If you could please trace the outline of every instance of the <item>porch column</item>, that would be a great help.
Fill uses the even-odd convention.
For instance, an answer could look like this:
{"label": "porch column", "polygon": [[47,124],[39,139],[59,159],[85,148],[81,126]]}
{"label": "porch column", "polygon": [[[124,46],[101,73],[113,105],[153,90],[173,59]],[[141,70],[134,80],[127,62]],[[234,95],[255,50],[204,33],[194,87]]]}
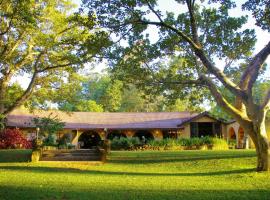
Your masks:
{"label": "porch column", "polygon": [[76,130],[76,134],[72,141],[72,145],[73,145],[77,146],[75,147],[78,148],[78,141],[80,134],[81,136],[82,131]]}

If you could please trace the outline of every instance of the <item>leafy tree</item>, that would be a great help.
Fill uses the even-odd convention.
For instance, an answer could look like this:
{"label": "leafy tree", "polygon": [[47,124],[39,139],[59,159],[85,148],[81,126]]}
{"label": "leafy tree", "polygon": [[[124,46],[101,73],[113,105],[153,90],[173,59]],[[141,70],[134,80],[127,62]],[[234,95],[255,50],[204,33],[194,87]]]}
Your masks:
{"label": "leafy tree", "polygon": [[95,102],[94,100],[82,100],[80,101],[79,102],[77,106],[76,104],[76,110],[79,111],[97,112],[103,112],[103,107]]}
{"label": "leafy tree", "polygon": [[[129,84],[123,89],[122,100],[121,105],[119,109],[120,112],[142,112],[149,111],[149,103],[147,102],[147,98],[145,97],[143,92],[138,89],[135,85]],[[155,109],[154,111],[156,111]]]}
{"label": "leafy tree", "polygon": [[[0,114],[6,115],[14,109],[23,103],[32,96],[36,96],[43,95],[44,89],[57,88],[57,82],[83,66],[84,63],[90,62],[95,55],[101,51],[101,47],[108,45],[107,34],[99,29],[94,29],[95,20],[87,20],[86,16],[73,13],[75,6],[68,0],[46,0],[42,1],[30,0],[13,1],[5,0],[0,2],[0,25],[1,29],[0,34]],[[25,74],[30,80],[26,89],[18,91],[15,95],[10,98],[10,91],[14,90],[15,85],[11,86],[13,77],[20,77]]]}
{"label": "leafy tree", "polygon": [[243,6],[243,8],[252,12],[253,16],[256,20],[256,25],[260,26],[262,29],[270,31],[270,4],[268,0],[248,0]]}
{"label": "leafy tree", "polygon": [[55,134],[60,131],[64,129],[65,123],[60,120],[57,116],[53,116],[52,112],[48,117],[37,118],[33,118],[33,123],[36,124],[34,125],[40,129],[40,133],[41,135],[46,137],[45,142],[48,144],[54,144],[55,142],[54,143]]}
{"label": "leafy tree", "polygon": [[[253,88],[259,76],[265,72],[264,63],[270,52],[270,41],[254,56],[252,52],[256,39],[254,30],[241,28],[247,21],[247,17],[233,17],[229,15],[229,10],[235,7],[235,3],[230,0],[212,0],[205,2],[193,0],[175,0],[179,7],[177,15],[171,12],[164,13],[158,6],[157,0],[90,0],[82,2],[89,12],[89,20],[97,18],[101,27],[115,34],[117,40],[108,53],[113,71],[120,70],[127,80],[133,75],[134,82],[142,82],[148,87],[154,84],[153,91],[158,87],[170,92],[170,88],[185,93],[190,92],[190,86],[196,86],[198,94],[203,87],[209,91],[217,103],[221,107],[237,120],[254,142],[257,154],[257,171],[270,171],[270,155],[269,142],[265,128],[265,116],[270,107],[270,88],[259,104],[254,99]],[[242,62],[247,62],[241,71],[241,79],[237,82],[230,78],[221,68],[229,68],[240,64]],[[230,103],[221,92],[222,87],[226,88],[235,98],[236,103]],[[158,30],[158,41],[150,40],[149,32]],[[166,59],[172,56],[181,59],[173,65],[169,65]],[[221,66],[216,61],[218,59],[223,60],[225,65]],[[149,30],[148,27],[156,27]]]}
{"label": "leafy tree", "polygon": [[112,82],[111,83],[106,89],[105,92],[102,96],[101,98],[101,102],[104,107],[105,111],[115,111],[119,110],[120,106],[121,106],[122,96],[122,92],[123,84],[121,81],[117,80],[116,80]]}

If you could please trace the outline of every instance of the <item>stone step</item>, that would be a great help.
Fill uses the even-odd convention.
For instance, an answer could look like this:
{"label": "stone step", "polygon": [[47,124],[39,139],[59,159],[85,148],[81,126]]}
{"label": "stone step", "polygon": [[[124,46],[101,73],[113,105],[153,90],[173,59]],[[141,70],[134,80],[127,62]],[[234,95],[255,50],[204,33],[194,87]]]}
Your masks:
{"label": "stone step", "polygon": [[100,161],[101,157],[99,152],[97,150],[91,149],[92,150],[86,149],[78,150],[44,150],[42,153],[41,161]]}
{"label": "stone step", "polygon": [[78,152],[68,153],[70,152],[61,153],[57,152],[59,153],[48,152],[44,152],[41,154],[46,155],[69,155],[78,156],[83,155],[81,156],[86,155],[84,156],[91,155],[96,155],[100,153],[97,152],[86,152],[80,153],[82,152]]}
{"label": "stone step", "polygon": [[91,152],[96,153],[99,151],[95,149],[88,149],[76,150],[60,149],[58,150],[44,150],[43,153],[87,153]]}
{"label": "stone step", "polygon": [[100,161],[100,156],[75,156],[77,157],[71,156],[65,156],[63,157],[43,157],[39,160],[42,161]]}

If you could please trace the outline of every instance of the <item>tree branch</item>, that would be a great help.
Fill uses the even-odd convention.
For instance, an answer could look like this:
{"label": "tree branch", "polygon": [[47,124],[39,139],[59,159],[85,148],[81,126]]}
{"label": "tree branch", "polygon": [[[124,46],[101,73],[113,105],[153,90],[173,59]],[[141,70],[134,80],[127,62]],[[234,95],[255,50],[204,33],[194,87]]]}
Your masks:
{"label": "tree branch", "polygon": [[35,84],[38,74],[36,71],[35,71],[27,88],[24,92],[12,105],[5,109],[5,111],[1,114],[6,115],[9,113],[17,107],[23,104],[30,96],[34,88]]}
{"label": "tree branch", "polygon": [[264,98],[264,99],[261,105],[260,106],[261,109],[264,109],[269,110],[270,108],[270,89],[268,89],[268,90],[265,97]]}
{"label": "tree branch", "polygon": [[47,71],[59,68],[63,68],[74,64],[78,64],[76,63],[69,62],[71,63],[61,64],[60,64],[48,67],[38,70],[37,69],[37,73],[41,73]]}
{"label": "tree branch", "polygon": [[154,84],[171,84],[186,85],[203,85],[203,82],[202,81],[198,79],[199,80],[188,80],[174,81],[170,81],[162,80],[154,82]]}
{"label": "tree branch", "polygon": [[208,88],[218,104],[220,106],[227,110],[232,116],[238,120],[245,121],[250,121],[247,116],[244,115],[237,109],[232,105],[222,96],[221,92],[217,89],[216,84],[212,82],[212,80],[204,75],[201,75],[200,78],[208,87]]}
{"label": "tree branch", "polygon": [[192,36],[195,43],[199,46],[201,46],[200,42],[199,41],[198,32],[197,28],[196,21],[194,14],[194,7],[195,1],[190,0],[186,0],[186,1],[188,8],[190,17],[191,29]]}
{"label": "tree branch", "polygon": [[216,67],[215,67],[202,50],[196,50],[195,53],[200,59],[203,64],[208,70],[211,73],[217,77],[218,79],[223,85],[237,96],[241,97],[241,99],[245,101],[247,98],[247,96],[245,92],[243,91],[224,74],[221,70]]}
{"label": "tree branch", "polygon": [[252,88],[259,74],[259,71],[262,69],[263,65],[263,64],[269,55],[270,53],[270,42],[268,42],[268,44],[254,57],[247,67],[242,76],[239,85],[241,89],[248,90],[249,94],[250,92],[251,94]]}
{"label": "tree branch", "polygon": [[244,100],[248,98],[247,97],[245,93],[234,83],[220,70],[214,66],[210,60],[209,60],[200,46],[198,45],[190,38],[181,31],[180,31],[174,27],[171,26],[163,22],[159,22],[147,21],[139,19],[138,23],[141,23],[147,25],[147,24],[152,25],[160,26],[161,27],[165,27],[173,31],[181,37],[192,46],[195,52],[195,53],[200,59],[209,72],[215,75],[224,85],[227,88],[231,91],[236,95],[242,97],[240,98]]}
{"label": "tree branch", "polygon": [[157,12],[158,11],[155,11],[151,4],[150,5],[149,1],[147,1],[147,4],[150,10],[156,15],[160,22],[164,22],[163,21],[161,17]]}
{"label": "tree branch", "polygon": [[199,50],[202,47],[200,47],[195,43],[194,42],[191,38],[186,35],[186,34],[172,26],[167,24],[168,23],[160,22],[148,21],[140,19],[138,19],[137,23],[138,23],[146,25],[153,25],[163,27],[165,27],[171,30],[177,34],[181,37],[192,46],[193,49]]}

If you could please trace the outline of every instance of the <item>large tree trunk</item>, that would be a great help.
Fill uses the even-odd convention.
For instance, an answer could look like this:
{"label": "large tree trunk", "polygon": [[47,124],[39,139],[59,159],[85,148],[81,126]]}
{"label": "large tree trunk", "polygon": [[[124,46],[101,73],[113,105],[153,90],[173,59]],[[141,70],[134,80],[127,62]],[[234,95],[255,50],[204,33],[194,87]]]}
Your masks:
{"label": "large tree trunk", "polygon": [[257,171],[270,171],[270,148],[269,141],[267,137],[266,131],[264,127],[265,126],[260,126],[256,134],[257,136],[257,144],[255,144],[257,156]]}
{"label": "large tree trunk", "polygon": [[264,137],[260,137],[260,142],[259,140],[258,144],[256,148],[257,156],[257,171],[270,171],[270,152],[269,143],[268,139]]}
{"label": "large tree trunk", "polygon": [[254,122],[249,124],[249,126],[242,125],[244,129],[248,134],[251,138],[254,144],[256,149],[257,159],[257,171],[270,171],[270,146],[269,141],[267,137],[264,120],[262,123]]}

